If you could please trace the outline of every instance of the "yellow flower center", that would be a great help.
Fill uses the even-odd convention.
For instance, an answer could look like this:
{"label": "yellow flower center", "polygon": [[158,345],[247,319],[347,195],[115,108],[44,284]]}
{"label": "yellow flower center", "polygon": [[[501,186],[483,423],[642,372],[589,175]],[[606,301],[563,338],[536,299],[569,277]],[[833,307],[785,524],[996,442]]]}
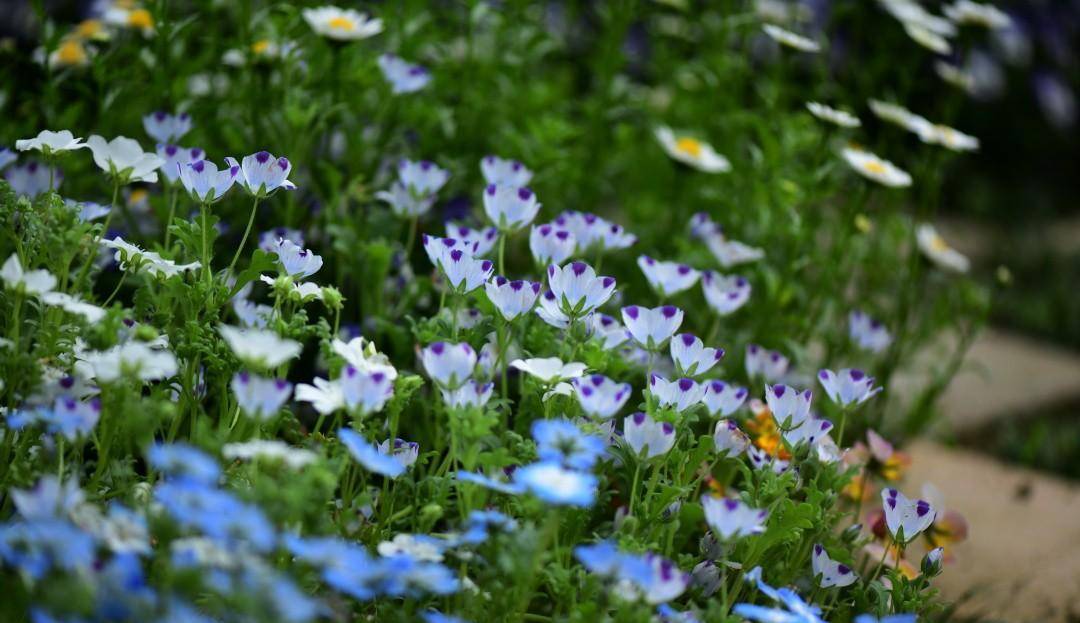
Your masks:
{"label": "yellow flower center", "polygon": [[57,51],[57,58],[62,65],[77,65],[87,62],[87,55],[85,49],[79,41],[74,39],[69,39],[61,44]]}
{"label": "yellow flower center", "polygon": [[873,174],[880,175],[884,174],[886,170],[884,166],[881,162],[875,160],[871,160],[866,162],[863,166],[865,170]]}
{"label": "yellow flower center", "polygon": [[327,24],[330,28],[340,30],[351,31],[355,29],[356,25],[351,19],[342,16],[338,16],[329,20]]}
{"label": "yellow flower center", "polygon": [[702,143],[692,138],[686,137],[676,140],[676,149],[681,152],[689,155],[695,158],[700,157],[702,150]]}
{"label": "yellow flower center", "polygon": [[151,13],[145,9],[136,9],[129,13],[127,22],[130,27],[142,29],[152,29],[154,26],[154,21]]}
{"label": "yellow flower center", "polygon": [[266,54],[270,47],[270,41],[265,39],[254,42],[251,47],[251,49],[254,54],[259,55]]}
{"label": "yellow flower center", "polygon": [[102,24],[99,20],[93,19],[87,19],[80,23],[76,28],[76,35],[83,38],[93,38],[99,36],[102,32]]}

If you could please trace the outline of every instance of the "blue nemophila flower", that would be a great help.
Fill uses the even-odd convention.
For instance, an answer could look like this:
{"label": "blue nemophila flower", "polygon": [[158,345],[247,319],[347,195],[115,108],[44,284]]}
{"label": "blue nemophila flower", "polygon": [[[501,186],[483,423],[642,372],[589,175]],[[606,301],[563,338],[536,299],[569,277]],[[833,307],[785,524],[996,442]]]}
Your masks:
{"label": "blue nemophila flower", "polygon": [[196,202],[209,204],[220,200],[237,179],[239,172],[239,167],[234,165],[221,170],[212,162],[205,160],[198,160],[184,164],[177,164],[180,182]]}
{"label": "blue nemophila flower", "polygon": [[221,474],[220,468],[216,460],[201,450],[185,443],[155,444],[148,449],[146,457],[150,465],[167,477],[173,477],[212,486],[217,482]]}
{"label": "blue nemophila flower", "polygon": [[590,376],[571,380],[575,395],[583,411],[594,418],[607,420],[614,416],[623,406],[629,398],[632,390],[630,383],[618,383],[602,375],[595,374]]}
{"label": "blue nemophila flower", "polygon": [[604,350],[612,350],[621,346],[632,337],[629,331],[613,317],[595,311],[587,319],[586,323],[588,334],[592,337],[598,338]]}
{"label": "blue nemophila flower", "polygon": [[531,181],[533,173],[519,161],[506,159],[491,155],[487,155],[480,162],[481,171],[487,183],[503,186],[524,187]]}
{"label": "blue nemophila flower", "polygon": [[658,261],[646,254],[638,257],[637,263],[652,288],[662,299],[687,290],[697,283],[701,273],[688,265],[675,262]]}
{"label": "blue nemophila flower", "polygon": [[675,364],[677,372],[685,376],[700,376],[709,370],[723,358],[725,353],[724,349],[718,348],[705,347],[701,339],[688,333],[673,336],[670,346],[671,357]]}
{"label": "blue nemophila flower", "polygon": [[719,315],[724,316],[731,314],[740,308],[749,300],[752,289],[750,282],[741,276],[733,275],[727,276],[711,271],[704,271],[701,278],[702,290],[709,306]]}
{"label": "blue nemophila flower", "polygon": [[745,603],[740,603],[735,605],[732,612],[740,617],[761,623],[826,623],[821,617],[821,608],[807,603],[793,589],[785,588],[776,589],[765,583],[761,578],[761,567],[756,567],[744,576],[746,582],[755,582],[760,592],[779,603],[781,607],[772,608]]}
{"label": "blue nemophila flower", "polygon": [[598,481],[596,477],[589,473],[563,467],[558,461],[541,461],[517,469],[514,474],[515,482],[543,501],[550,504],[583,507],[589,507],[594,503]]}
{"label": "blue nemophila flower", "polygon": [[725,453],[729,456],[737,456],[743,453],[749,446],[751,442],[749,438],[738,426],[735,421],[731,419],[724,418],[717,421],[713,432],[714,449],[719,453]]}
{"label": "blue nemophila flower", "polygon": [[559,228],[569,230],[577,241],[579,251],[583,253],[596,250],[601,251],[616,250],[626,248],[634,244],[637,239],[634,235],[627,233],[622,226],[612,223],[594,214],[571,211],[565,211],[552,222]]}
{"label": "blue nemophila flower", "polygon": [[243,371],[236,374],[231,381],[231,388],[241,410],[248,416],[261,420],[268,420],[277,414],[292,394],[292,384],[283,379],[265,378],[247,371]]}
{"label": "blue nemophila flower", "polygon": [[832,401],[843,407],[860,404],[872,397],[884,388],[873,386],[875,379],[867,375],[859,369],[845,369],[835,372],[828,369],[822,369],[818,375],[819,381]]}
{"label": "blue nemophila flower", "polygon": [[449,408],[456,409],[481,408],[485,406],[492,396],[494,386],[493,382],[483,382],[470,380],[454,390],[440,389],[444,401]]}
{"label": "blue nemophila flower", "polygon": [[910,500],[896,489],[892,488],[887,488],[882,490],[881,494],[886,524],[889,531],[898,543],[908,543],[932,524],[936,516],[936,512],[929,502],[921,499]]}
{"label": "blue nemophila flower", "polygon": [[244,157],[239,163],[234,157],[225,158],[232,168],[238,168],[240,173],[237,182],[242,186],[252,195],[258,197],[268,197],[278,189],[293,190],[297,187],[288,178],[292,166],[290,161],[284,157],[275,157],[267,151],[260,151]]}
{"label": "blue nemophila flower", "polygon": [[571,257],[576,250],[577,242],[573,234],[567,229],[558,228],[551,224],[545,224],[538,226],[533,226],[530,231],[529,244],[532,256],[537,265],[544,266],[551,264],[561,264]]}
{"label": "blue nemophila flower", "polygon": [[377,447],[368,442],[362,435],[348,428],[344,428],[338,431],[339,439],[349,452],[363,467],[369,471],[392,478],[400,476],[406,469],[405,465],[394,456],[380,452]]}
{"label": "blue nemophila flower", "polygon": [[120,135],[109,142],[99,135],[91,135],[86,142],[86,146],[91,150],[94,161],[100,169],[115,179],[117,183],[124,184],[139,182],[155,183],[158,179],[156,171],[163,165],[163,159],[153,153],[145,152],[137,141]]}
{"label": "blue nemophila flower", "polygon": [[858,579],[858,575],[847,565],[832,560],[825,549],[821,544],[815,544],[813,550],[811,561],[812,571],[821,588],[842,587],[851,585]]}
{"label": "blue nemophila flower", "polygon": [[535,218],[541,207],[534,192],[530,188],[488,184],[483,194],[483,201],[485,212],[491,222],[503,232],[514,232],[530,224]]}
{"label": "blue nemophila flower", "polygon": [[849,335],[853,342],[861,349],[874,353],[881,352],[891,344],[892,336],[884,325],[863,312],[857,310],[850,312],[848,319],[849,329]]}
{"label": "blue nemophila flower", "polygon": [[515,482],[510,482],[490,477],[480,473],[457,471],[456,478],[461,481],[485,487],[494,491],[510,495],[517,495],[523,493],[525,489],[522,484]]}
{"label": "blue nemophila flower", "polygon": [[637,412],[623,419],[623,440],[635,455],[647,459],[665,454],[674,446],[676,439],[676,433],[674,425],[669,422],[655,422],[647,413]]}
{"label": "blue nemophila flower", "polygon": [[359,369],[352,365],[347,365],[342,371],[338,382],[343,402],[346,408],[362,417],[381,410],[389,399],[393,396],[394,380],[387,372],[380,369],[366,370]]}
{"label": "blue nemophila flower", "polygon": [[518,527],[517,521],[510,517],[496,510],[472,510],[467,519],[465,529],[460,538],[463,542],[471,544],[478,544],[488,540],[491,529],[507,533],[516,531]]}
{"label": "blue nemophila flower", "polygon": [[12,429],[19,430],[31,424],[41,424],[49,434],[61,436],[70,441],[91,432],[101,416],[101,401],[97,398],[84,402],[69,396],[63,396],[56,399],[52,407],[40,407],[30,410],[21,410],[11,413],[8,418],[8,424]]}
{"label": "blue nemophila flower", "polygon": [[156,111],[142,118],[143,127],[148,135],[156,141],[162,143],[167,143],[178,140],[190,131],[192,127],[192,118],[188,113],[170,114],[163,111]]}
{"label": "blue nemophila flower", "polygon": [[741,537],[764,532],[765,524],[768,514],[766,510],[751,508],[739,499],[733,498],[719,498],[711,496],[704,496],[701,501],[705,514],[706,521],[715,535],[722,540],[729,540]]}
{"label": "blue nemophila flower", "polygon": [[701,401],[712,416],[728,417],[741,407],[748,395],[748,389],[728,383],[721,380],[709,380],[704,383],[706,390]]}
{"label": "blue nemophila flower", "polygon": [[474,245],[471,254],[477,258],[488,253],[493,247],[498,238],[498,229],[494,227],[488,227],[480,229],[475,229],[462,225],[457,224],[452,221],[446,221],[448,239],[460,240],[468,249],[468,245]]}
{"label": "blue nemophila flower", "polygon": [[191,163],[205,159],[205,151],[199,148],[186,148],[171,144],[158,143],[156,153],[163,161],[160,170],[169,184],[175,183],[180,177],[184,166]]}
{"label": "blue nemophila flower", "polygon": [[788,430],[798,427],[810,417],[810,408],[813,395],[811,390],[800,391],[787,385],[777,384],[775,385],[766,385],[765,390],[767,404],[778,426]]}
{"label": "blue nemophila flower", "polygon": [[259,508],[238,499],[230,493],[216,488],[210,484],[190,479],[162,482],[155,491],[155,499],[172,519],[183,528],[197,531],[227,549],[246,546],[260,552],[266,552],[274,547],[277,537],[274,528]]}
{"label": "blue nemophila flower", "polygon": [[418,64],[411,63],[393,54],[385,53],[378,57],[377,63],[385,79],[390,83],[393,94],[404,94],[419,91],[429,84],[431,76],[426,68]]}
{"label": "blue nemophila flower", "polygon": [[283,239],[278,242],[273,251],[277,256],[284,274],[301,279],[309,277],[320,270],[323,265],[323,258],[319,255],[312,252],[287,239]]}
{"label": "blue nemophila flower", "polygon": [[583,262],[573,262],[562,267],[553,264],[548,266],[547,273],[549,287],[563,313],[572,318],[583,317],[608,301],[614,293],[616,284],[613,277],[597,276],[593,268]]}
{"label": "blue nemophila flower", "polygon": [[587,470],[592,468],[605,451],[605,444],[600,437],[584,433],[573,423],[567,420],[547,420],[539,419],[532,422],[531,434],[537,445],[537,454],[541,461],[553,461],[572,469]]}
{"label": "blue nemophila flower", "polygon": [[53,187],[57,189],[63,176],[58,169],[44,166],[37,162],[31,161],[16,165],[5,171],[4,175],[6,180],[16,195],[33,198],[51,189],[49,186],[50,176],[53,180]]}
{"label": "blue nemophila flower", "polygon": [[700,384],[689,378],[683,378],[669,381],[663,377],[655,373],[650,376],[648,391],[656,399],[661,407],[671,407],[680,413],[699,404],[702,400],[706,391],[706,385]]}
{"label": "blue nemophila flower", "polygon": [[411,466],[418,460],[420,445],[416,442],[410,442],[400,438],[393,439],[393,447],[391,451],[391,443],[389,439],[385,440],[377,445],[377,450],[382,454],[391,456],[407,468]]}
{"label": "blue nemophila flower", "polygon": [[541,283],[522,280],[511,281],[501,276],[496,276],[493,280],[486,283],[485,290],[489,299],[505,320],[511,321],[521,315],[529,312],[533,308],[541,288]]}
{"label": "blue nemophila flower", "polygon": [[0,560],[36,580],[43,578],[52,569],[89,571],[95,557],[95,545],[93,537],[64,519],[43,518],[30,521],[15,521],[0,525]]}
{"label": "blue nemophila flower", "polygon": [[300,247],[304,247],[305,243],[305,237],[302,231],[285,227],[278,227],[261,233],[259,237],[259,248],[265,252],[270,253],[274,253],[280,242],[284,240],[288,240]]}
{"label": "blue nemophila flower", "polygon": [[627,329],[635,340],[644,348],[651,351],[656,351],[663,347],[681,325],[684,317],[684,312],[678,308],[670,305],[666,305],[650,309],[638,306],[630,306],[622,308],[622,317]]}
{"label": "blue nemophila flower", "polygon": [[751,379],[762,378],[768,382],[776,382],[787,374],[790,363],[789,359],[778,351],[769,351],[756,344],[747,344],[744,363],[747,374]]}
{"label": "blue nemophila flower", "polygon": [[917,619],[917,615],[913,613],[908,614],[901,614],[887,615],[879,619],[870,614],[863,614],[858,616],[854,619],[854,623],[916,623]]}
{"label": "blue nemophila flower", "polygon": [[458,343],[436,342],[423,349],[421,359],[428,376],[441,387],[447,389],[456,389],[470,379],[477,363],[477,353],[468,343]]}

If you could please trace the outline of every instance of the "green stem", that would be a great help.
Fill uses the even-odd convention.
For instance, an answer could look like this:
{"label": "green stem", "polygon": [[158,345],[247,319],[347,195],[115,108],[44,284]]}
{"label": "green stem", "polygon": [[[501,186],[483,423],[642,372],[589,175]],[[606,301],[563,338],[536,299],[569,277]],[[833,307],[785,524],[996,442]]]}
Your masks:
{"label": "green stem", "polygon": [[251,231],[257,210],[260,201],[260,197],[256,196],[254,201],[252,207],[244,234],[226,273],[227,275],[232,274],[234,268],[245,246]]}

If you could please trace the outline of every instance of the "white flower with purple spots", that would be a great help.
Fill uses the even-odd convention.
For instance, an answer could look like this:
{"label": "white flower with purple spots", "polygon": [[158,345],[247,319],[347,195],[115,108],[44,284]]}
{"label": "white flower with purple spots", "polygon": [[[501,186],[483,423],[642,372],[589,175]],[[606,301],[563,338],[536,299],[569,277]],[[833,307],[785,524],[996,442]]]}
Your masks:
{"label": "white flower with purple spots", "polygon": [[487,155],[480,162],[481,171],[487,184],[504,185],[518,187],[526,186],[531,181],[533,173],[520,162],[515,160],[504,159],[493,155]]}
{"label": "white flower with purple spots", "polygon": [[849,336],[856,345],[863,350],[874,353],[880,353],[892,343],[892,336],[884,325],[863,312],[856,310],[849,313]]}
{"label": "white flower with purple spots", "polygon": [[818,374],[819,381],[832,401],[842,407],[861,404],[882,390],[882,387],[874,387],[874,378],[867,375],[859,369],[842,369],[837,372],[827,369],[822,369]]}
{"label": "white flower with purple spots", "polygon": [[571,257],[575,252],[577,241],[573,234],[568,229],[562,229],[550,224],[539,225],[531,228],[529,240],[530,250],[534,260],[539,266],[546,266],[550,264],[561,264]]}
{"label": "white flower with purple spots", "polygon": [[262,420],[268,420],[277,414],[292,394],[292,385],[283,379],[265,378],[242,370],[234,376],[231,383],[231,388],[241,410],[250,417]]}
{"label": "white flower with purple spots", "polygon": [[571,380],[575,395],[583,411],[594,418],[605,420],[611,418],[625,405],[631,394],[632,388],[629,383],[618,383],[600,374],[595,374],[590,376]]}
{"label": "white flower with purple spots", "polygon": [[194,200],[203,204],[211,204],[221,199],[237,180],[239,173],[239,166],[232,165],[220,170],[214,163],[206,160],[198,160],[185,164],[178,164],[177,168],[180,181],[184,187]]}
{"label": "white flower with purple spots", "polygon": [[789,386],[781,384],[766,385],[765,390],[767,404],[778,426],[787,430],[791,430],[806,422],[810,415],[810,408],[813,395],[811,390],[799,391]]}
{"label": "white flower with purple spots", "polygon": [[718,315],[725,316],[731,314],[740,308],[749,300],[752,288],[750,282],[741,276],[733,275],[728,276],[706,270],[702,275],[701,280],[703,293],[708,304]]}
{"label": "white flower with purple spots", "polygon": [[477,363],[477,353],[468,343],[457,343],[436,342],[423,349],[421,356],[422,363],[429,377],[442,388],[451,390],[456,389],[470,379]]}
{"label": "white flower with purple spots", "polygon": [[534,192],[530,188],[488,184],[483,194],[483,203],[486,214],[493,224],[502,232],[512,232],[528,225],[534,220],[541,206]]}
{"label": "white flower with purple spots", "polygon": [[281,240],[274,250],[282,269],[285,274],[293,277],[306,278],[317,272],[323,265],[322,257],[295,244],[290,240]]}
{"label": "white flower with purple spots", "polygon": [[595,310],[610,299],[615,290],[616,283],[614,278],[605,276],[597,276],[593,268],[583,262],[573,262],[562,267],[552,264],[547,269],[549,287],[563,313],[572,319],[581,318]]}
{"label": "white flower with purple spots", "polygon": [[725,351],[717,348],[705,347],[701,339],[689,333],[676,335],[671,339],[670,350],[672,359],[675,364],[677,372],[682,376],[700,376],[712,368],[724,357]]}
{"label": "white flower with purple spots", "polygon": [[427,86],[431,80],[431,76],[426,68],[418,64],[411,63],[393,54],[386,53],[379,56],[377,63],[384,77],[391,86],[392,94],[404,94],[416,92]]}
{"label": "white flower with purple spots", "polygon": [[706,391],[706,386],[698,383],[689,378],[683,378],[670,381],[657,374],[652,374],[649,383],[649,392],[658,402],[661,407],[671,407],[680,413],[700,403]]}
{"label": "white flower with purple spots", "polygon": [[624,344],[632,337],[629,331],[613,317],[597,312],[595,312],[588,317],[586,322],[588,334],[599,340],[603,349],[610,351]]}
{"label": "white flower with purple spots", "polygon": [[420,446],[418,442],[410,442],[400,438],[395,438],[393,442],[393,447],[391,450],[391,444],[389,439],[382,441],[376,448],[379,453],[392,456],[396,460],[405,468],[412,466],[418,458]]}
{"label": "white flower with purple spots", "polygon": [[627,328],[635,340],[643,347],[651,351],[656,351],[663,347],[681,325],[684,317],[684,311],[670,305],[666,305],[651,309],[638,306],[630,306],[622,308],[622,318]]}
{"label": "white flower with purple spots", "polygon": [[673,262],[659,261],[647,255],[643,255],[638,258],[637,263],[650,285],[662,299],[687,290],[697,283],[700,276],[700,272],[685,264]]}
{"label": "white flower with purple spots", "polygon": [[756,344],[749,344],[746,349],[746,353],[744,362],[747,375],[751,378],[762,378],[768,382],[774,382],[779,380],[787,374],[790,363],[787,357],[776,351],[769,351]]}
{"label": "white flower with purple spots", "polygon": [[458,409],[481,408],[485,406],[492,396],[494,386],[493,382],[483,382],[470,380],[454,390],[442,389],[441,391],[445,404],[452,409]]}
{"label": "white flower with purple spots", "polygon": [[726,541],[764,532],[768,514],[766,510],[753,508],[736,498],[720,498],[712,496],[704,496],[701,501],[707,523],[716,537],[722,540]]}
{"label": "white flower with purple spots", "polygon": [[643,456],[647,459],[666,454],[674,446],[676,439],[676,432],[673,424],[669,422],[655,422],[647,413],[637,412],[623,419],[623,440],[637,456]]}
{"label": "white flower with purple spots", "polygon": [[239,182],[248,192],[254,196],[262,198],[270,195],[280,188],[286,190],[294,190],[297,186],[287,179],[291,169],[291,163],[287,158],[283,157],[276,158],[267,151],[261,151],[244,157],[240,164],[233,158],[226,159],[232,167],[239,166],[241,174]]}
{"label": "white flower with purple spots", "polygon": [[362,417],[381,410],[389,399],[393,396],[394,382],[390,375],[381,370],[367,371],[359,369],[351,365],[347,365],[342,371],[338,382],[345,407],[350,411]]}
{"label": "white flower with purple spots", "polygon": [[896,489],[892,488],[885,488],[881,493],[886,524],[895,541],[902,544],[908,543],[932,524],[936,516],[936,512],[928,502],[922,499],[910,500]]}
{"label": "white flower with purple spots", "polygon": [[711,416],[728,417],[741,407],[748,395],[748,389],[728,383],[721,380],[709,380],[704,383],[706,390],[702,401]]}
{"label": "white flower with purple spots", "polygon": [[489,227],[481,229],[474,229],[448,221],[446,225],[448,238],[459,240],[465,245],[473,245],[472,255],[477,257],[486,255],[493,247],[498,238],[498,229],[494,227]]}
{"label": "white flower with purple spots", "polygon": [[541,288],[540,283],[521,280],[511,281],[501,276],[496,276],[493,280],[485,283],[485,290],[489,299],[506,321],[511,321],[521,315],[530,312],[535,304]]}
{"label": "white flower with purple spots", "polygon": [[812,571],[821,588],[844,587],[853,584],[858,578],[857,574],[848,566],[831,559],[822,544],[815,544],[811,560]]}
{"label": "white flower with purple spots", "polygon": [[717,421],[713,432],[714,449],[719,453],[726,453],[726,455],[732,457],[740,455],[747,450],[751,442],[749,438],[738,426],[735,421],[731,419],[724,418]]}
{"label": "white flower with purple spots", "polygon": [[157,154],[163,161],[160,170],[169,184],[174,183],[180,178],[182,166],[205,159],[205,151],[199,148],[186,148],[171,144],[157,144]]}
{"label": "white flower with purple spots", "polygon": [[147,134],[156,141],[162,143],[167,143],[178,140],[190,131],[192,127],[192,118],[188,113],[170,114],[163,111],[156,111],[142,118],[143,126]]}

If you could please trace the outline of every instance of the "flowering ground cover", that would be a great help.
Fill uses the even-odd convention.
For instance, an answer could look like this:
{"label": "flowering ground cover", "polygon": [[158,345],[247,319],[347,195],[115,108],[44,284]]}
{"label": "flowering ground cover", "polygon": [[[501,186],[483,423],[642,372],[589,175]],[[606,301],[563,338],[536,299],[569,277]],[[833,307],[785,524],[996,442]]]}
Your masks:
{"label": "flowering ground cover", "polygon": [[[7,51],[0,194],[1,310],[0,538],[5,620],[62,621],[887,621],[942,620],[951,612],[933,586],[968,527],[935,490],[905,487],[902,442],[932,422],[934,405],[987,315],[989,293],[933,226],[950,162],[979,147],[979,139],[947,125],[966,84],[964,70],[944,60],[1010,19],[992,6],[959,0],[933,12],[910,0],[857,3],[818,14],[788,3],[404,3],[364,7],[162,1],[104,3],[90,20],[66,24],[38,9],[34,44]],[[899,396],[889,383],[922,346],[947,334],[956,348],[920,374],[926,384]],[[904,103],[915,76],[935,71],[942,81],[938,100]],[[888,65],[859,63],[862,52],[894,58]]]}

